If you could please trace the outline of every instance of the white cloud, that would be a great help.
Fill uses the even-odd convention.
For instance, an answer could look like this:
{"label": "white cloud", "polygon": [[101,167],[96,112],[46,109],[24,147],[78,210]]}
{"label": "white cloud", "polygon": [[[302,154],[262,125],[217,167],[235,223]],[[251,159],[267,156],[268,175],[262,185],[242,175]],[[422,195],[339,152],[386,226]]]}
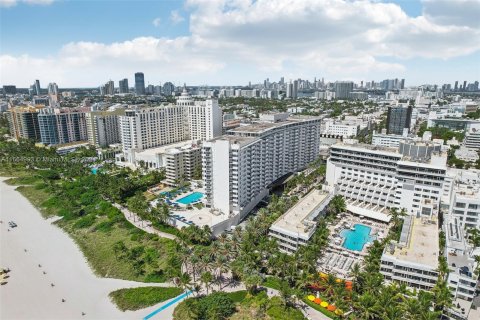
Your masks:
{"label": "white cloud", "polygon": [[[144,70],[148,79],[182,81],[219,84],[261,79],[266,76],[290,74],[300,77],[324,76],[333,79],[374,79],[384,76],[405,76],[408,72],[408,61],[415,58],[434,59],[448,59],[471,54],[480,51],[480,27],[474,18],[459,19],[475,0],[459,0],[454,11],[446,1],[440,0],[435,1],[444,9],[433,9],[433,0],[424,1],[424,13],[417,17],[409,17],[398,5],[373,1],[319,0],[292,1],[288,0],[188,0],[186,5],[190,13],[190,36],[170,38],[141,37],[126,41],[114,43],[76,42],[67,44],[56,54],[50,57],[13,56],[5,55],[0,58],[1,83],[26,83],[32,79],[44,77],[50,79],[54,76],[64,80],[70,85],[96,85],[109,78],[120,79],[139,70]],[[184,19],[176,11],[172,11],[170,18],[172,22]]]}
{"label": "white cloud", "polygon": [[16,5],[19,3],[24,3],[32,5],[49,5],[53,3],[55,1],[53,0],[0,0],[0,7],[11,7]]}
{"label": "white cloud", "polygon": [[177,24],[184,21],[185,19],[184,17],[180,15],[180,13],[176,10],[172,10],[170,14],[170,20],[173,24]]}
{"label": "white cloud", "polygon": [[152,22],[152,23],[155,27],[159,27],[161,23],[161,18],[157,18],[159,17],[155,18]]}

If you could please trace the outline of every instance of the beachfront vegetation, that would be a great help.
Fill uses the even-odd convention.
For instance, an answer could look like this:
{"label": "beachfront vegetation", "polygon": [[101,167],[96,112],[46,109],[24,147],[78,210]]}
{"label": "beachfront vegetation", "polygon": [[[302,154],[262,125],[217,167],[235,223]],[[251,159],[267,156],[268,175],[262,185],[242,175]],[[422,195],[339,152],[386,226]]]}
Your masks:
{"label": "beachfront vegetation", "polygon": [[[16,177],[7,182],[19,186],[18,190],[31,201],[33,205],[39,209],[45,217],[55,215],[62,218],[55,223],[67,232],[77,243],[97,275],[130,280],[152,282],[164,282],[174,274],[179,274],[179,264],[176,258],[176,247],[174,241],[149,234],[133,226],[111,202],[118,202],[124,205],[137,194],[144,192],[148,187],[161,181],[164,177],[162,172],[155,171],[147,173],[116,168],[111,165],[104,165],[104,170],[109,170],[109,174],[90,174],[91,162],[85,162],[95,155],[95,151],[85,148],[65,156],[58,155],[53,148],[36,147],[31,141],[9,142],[0,139],[0,155],[2,159],[0,171]],[[159,218],[156,222],[161,223]]]}
{"label": "beachfront vegetation", "polygon": [[185,300],[178,305],[174,312],[174,320],[186,320],[209,319],[213,320],[220,319],[241,320],[245,319],[296,320],[304,320],[305,318],[301,312],[290,306],[285,306],[280,297],[269,298],[264,291],[255,292],[254,294],[248,294],[247,291],[239,291],[229,293],[217,292],[207,296],[191,298]]}
{"label": "beachfront vegetation", "polygon": [[132,310],[136,310],[145,308],[173,298],[181,294],[182,290],[176,287],[140,287],[136,288],[127,288],[114,291],[109,294],[112,300],[118,307],[121,311]]}

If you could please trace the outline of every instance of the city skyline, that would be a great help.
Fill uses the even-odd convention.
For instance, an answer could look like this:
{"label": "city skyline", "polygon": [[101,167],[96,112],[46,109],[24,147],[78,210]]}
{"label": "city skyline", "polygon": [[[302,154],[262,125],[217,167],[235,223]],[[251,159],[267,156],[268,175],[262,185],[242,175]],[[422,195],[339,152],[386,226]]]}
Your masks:
{"label": "city skyline", "polygon": [[[160,2],[143,1],[135,2],[123,1],[112,7],[108,1],[95,2],[96,11],[85,15],[92,3],[80,1],[26,1],[2,0],[0,4],[1,23],[0,84],[28,88],[34,79],[40,79],[41,83],[57,82],[61,87],[97,87],[110,79],[116,81],[127,78],[130,84],[134,83],[134,72],[145,73],[145,85],[172,82],[176,84],[186,82],[192,85],[240,85],[266,78],[277,79],[283,76],[288,79],[323,77],[329,81],[341,80],[366,81],[390,78],[406,78],[409,85],[454,83],[455,80],[473,82],[480,77],[480,29],[476,20],[480,9],[479,0],[457,0],[454,6],[444,0],[363,2],[346,2],[342,0],[289,2],[282,0],[233,2],[192,0]],[[56,32],[55,37],[39,37],[37,33]],[[50,19],[48,24],[41,23]]]}

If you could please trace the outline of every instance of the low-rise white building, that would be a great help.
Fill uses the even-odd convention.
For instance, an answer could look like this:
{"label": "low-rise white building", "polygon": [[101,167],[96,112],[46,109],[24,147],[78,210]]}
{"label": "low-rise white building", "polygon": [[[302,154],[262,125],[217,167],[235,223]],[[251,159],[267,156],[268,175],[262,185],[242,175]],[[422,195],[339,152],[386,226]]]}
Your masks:
{"label": "low-rise white building", "polygon": [[306,245],[316,230],[316,220],[318,216],[323,214],[332,196],[331,194],[315,189],[302,198],[297,203],[274,222],[270,228],[269,236],[277,241],[278,246],[281,251],[287,253],[293,253],[297,251],[299,246]]}
{"label": "low-rise white building", "polygon": [[385,132],[379,133],[378,133],[374,131],[372,135],[372,145],[376,146],[387,147],[397,148],[399,146],[400,142],[404,141],[408,138],[407,137],[403,135],[387,134],[385,129]]}
{"label": "low-rise white building", "polygon": [[330,119],[327,119],[324,124],[324,128],[322,131],[323,134],[326,134],[339,135],[345,138],[351,138],[357,136],[359,129],[360,131],[360,127],[357,123],[341,122]]}
{"label": "low-rise white building", "polygon": [[391,241],[385,248],[381,258],[380,272],[387,281],[394,281],[406,284],[408,287],[426,290],[430,290],[434,287],[438,277],[439,235],[436,217],[424,218],[419,218],[412,216],[406,216],[404,220],[401,236],[399,242]]}
{"label": "low-rise white building", "polygon": [[455,150],[455,157],[461,160],[468,162],[476,162],[479,158],[478,152],[476,150],[467,148],[465,147],[460,147],[459,149]]}

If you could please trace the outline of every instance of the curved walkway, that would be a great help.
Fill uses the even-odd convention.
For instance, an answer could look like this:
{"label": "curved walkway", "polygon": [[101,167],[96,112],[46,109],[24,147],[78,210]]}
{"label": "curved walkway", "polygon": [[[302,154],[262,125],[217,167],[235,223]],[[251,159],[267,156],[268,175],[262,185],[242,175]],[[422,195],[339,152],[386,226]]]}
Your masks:
{"label": "curved walkway", "polygon": [[167,238],[173,240],[177,238],[176,236],[165,232],[160,231],[156,229],[151,226],[151,222],[143,220],[137,215],[129,210],[129,209],[122,206],[116,203],[112,203],[112,205],[121,211],[124,215],[126,219],[138,228],[148,233],[157,235],[160,237]]}

